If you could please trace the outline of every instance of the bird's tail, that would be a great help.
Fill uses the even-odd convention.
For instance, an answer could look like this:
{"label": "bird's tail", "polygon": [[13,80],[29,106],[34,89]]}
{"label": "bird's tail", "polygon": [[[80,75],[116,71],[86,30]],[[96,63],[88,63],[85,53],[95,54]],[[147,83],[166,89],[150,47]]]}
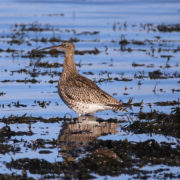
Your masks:
{"label": "bird's tail", "polygon": [[124,108],[123,108],[121,104],[108,104],[108,106],[110,106],[113,110],[118,111],[118,110],[123,112],[127,112],[128,111]]}

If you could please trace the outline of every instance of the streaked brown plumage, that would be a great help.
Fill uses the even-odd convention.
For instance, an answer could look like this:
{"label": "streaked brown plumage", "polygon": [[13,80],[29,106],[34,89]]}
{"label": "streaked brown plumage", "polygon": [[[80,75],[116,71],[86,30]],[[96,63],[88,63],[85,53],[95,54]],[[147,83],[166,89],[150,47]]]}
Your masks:
{"label": "streaked brown plumage", "polygon": [[71,42],[64,42],[60,45],[47,48],[43,48],[45,49],[49,49],[60,48],[65,51],[65,57],[63,65],[63,71],[60,78],[58,88],[59,94],[62,99],[67,105],[69,107],[79,114],[79,115],[86,114],[94,113],[99,111],[111,109],[114,110],[119,110],[123,112],[127,112],[122,108],[122,104],[114,98],[104,91],[99,88],[94,82],[87,78],[81,75],[77,72],[74,60],[74,55],[75,47],[73,43]]}

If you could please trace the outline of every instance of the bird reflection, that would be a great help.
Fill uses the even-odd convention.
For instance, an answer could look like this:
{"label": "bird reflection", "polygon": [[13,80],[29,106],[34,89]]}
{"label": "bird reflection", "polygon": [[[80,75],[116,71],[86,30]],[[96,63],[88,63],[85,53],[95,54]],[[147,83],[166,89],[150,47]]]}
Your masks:
{"label": "bird reflection", "polygon": [[117,132],[116,127],[117,129],[117,123],[115,122],[107,122],[105,121],[101,122],[97,121],[97,117],[93,116],[80,116],[77,121],[68,123],[64,122],[62,129],[58,138],[60,145],[61,150],[60,151],[62,158],[63,156],[64,161],[73,161],[78,158],[83,157],[87,152],[90,142],[94,141],[94,140],[103,135],[112,134],[116,134]]}

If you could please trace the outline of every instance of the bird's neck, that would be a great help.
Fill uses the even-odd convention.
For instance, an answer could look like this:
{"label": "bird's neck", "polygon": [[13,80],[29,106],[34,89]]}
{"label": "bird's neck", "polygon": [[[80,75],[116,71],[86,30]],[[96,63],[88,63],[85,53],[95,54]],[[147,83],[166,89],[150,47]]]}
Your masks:
{"label": "bird's neck", "polygon": [[68,76],[68,74],[77,73],[76,67],[74,59],[74,53],[65,53],[65,57],[63,65],[63,73],[66,73]]}

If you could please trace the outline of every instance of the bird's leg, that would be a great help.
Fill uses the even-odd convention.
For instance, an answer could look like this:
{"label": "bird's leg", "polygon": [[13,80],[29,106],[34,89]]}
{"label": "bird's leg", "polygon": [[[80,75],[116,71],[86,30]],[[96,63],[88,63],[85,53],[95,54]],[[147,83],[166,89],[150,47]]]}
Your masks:
{"label": "bird's leg", "polygon": [[28,124],[29,133],[32,133],[31,124],[30,120]]}

